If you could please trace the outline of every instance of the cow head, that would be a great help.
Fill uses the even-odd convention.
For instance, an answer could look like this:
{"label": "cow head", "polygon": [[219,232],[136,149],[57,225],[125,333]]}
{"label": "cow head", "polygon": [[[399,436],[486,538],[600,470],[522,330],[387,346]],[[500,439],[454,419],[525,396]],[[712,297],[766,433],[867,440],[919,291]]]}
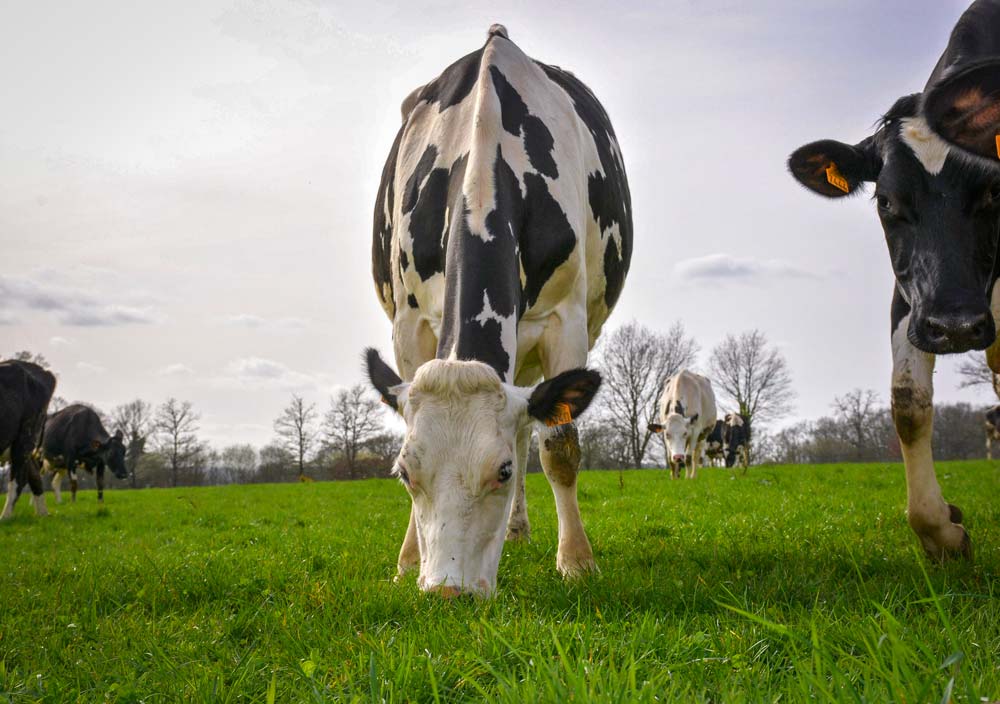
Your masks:
{"label": "cow head", "polygon": [[[1000,170],[953,147],[932,132],[920,111],[920,94],[900,98],[885,117],[875,134],[853,146],[830,140],[810,143],[794,151],[788,162],[793,176],[807,188],[832,199],[857,193],[864,182],[875,183],[874,198],[885,235],[899,293],[911,308],[907,336],[914,346],[929,353],[951,353],[988,347],[997,335],[989,307],[1000,220]],[[950,112],[960,111],[960,105],[953,104]],[[945,110],[938,102],[936,110]]]}
{"label": "cow head", "polygon": [[103,442],[95,440],[95,449],[105,464],[118,479],[126,479],[128,474],[125,462],[125,456],[126,452],[123,440],[123,435],[121,431],[117,431],[114,436],[110,437],[107,441]]}
{"label": "cow head", "polygon": [[405,419],[407,430],[394,470],[412,498],[420,555],[419,588],[448,595],[465,591],[487,596],[493,592],[517,475],[516,438],[517,432],[535,421],[555,425],[577,417],[585,410],[600,386],[600,374],[586,369],[569,370],[530,389],[504,384],[493,367],[477,361],[430,360],[417,370],[412,382],[406,383],[372,350],[366,351],[367,374],[384,401]]}
{"label": "cow head", "polygon": [[1000,431],[1000,405],[993,407],[985,413],[986,424],[995,431]]}
{"label": "cow head", "polygon": [[689,418],[678,412],[674,412],[667,415],[662,424],[650,423],[647,428],[653,432],[662,433],[667,450],[667,455],[671,465],[685,466],[689,444],[693,449],[693,443],[689,442],[694,431],[694,425],[700,414],[695,414]]}

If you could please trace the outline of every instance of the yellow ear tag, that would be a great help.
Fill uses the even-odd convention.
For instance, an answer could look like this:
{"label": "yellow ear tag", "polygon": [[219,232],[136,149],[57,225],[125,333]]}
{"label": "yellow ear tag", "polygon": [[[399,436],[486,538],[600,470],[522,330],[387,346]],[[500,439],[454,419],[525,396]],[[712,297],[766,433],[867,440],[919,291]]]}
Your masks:
{"label": "yellow ear tag", "polygon": [[997,149],[997,154],[999,159],[1000,157],[1000,134],[999,134],[995,136],[995,140]]}
{"label": "yellow ear tag", "polygon": [[[839,171],[835,163],[832,161],[826,169],[827,182],[845,193],[849,193],[850,189],[848,181]],[[1000,137],[998,137],[998,144],[1000,144]]]}
{"label": "yellow ear tag", "polygon": [[556,404],[554,415],[550,418],[546,420],[546,425],[552,427],[567,424],[572,422],[571,410],[569,405],[563,402],[560,402]]}

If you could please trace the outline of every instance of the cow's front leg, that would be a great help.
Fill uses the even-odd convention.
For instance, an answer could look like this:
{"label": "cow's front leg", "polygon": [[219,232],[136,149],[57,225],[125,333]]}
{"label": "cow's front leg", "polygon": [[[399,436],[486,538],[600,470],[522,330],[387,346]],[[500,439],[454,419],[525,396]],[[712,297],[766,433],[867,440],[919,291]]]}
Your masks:
{"label": "cow's front leg", "polygon": [[696,479],[697,473],[699,466],[699,460],[702,449],[702,445],[700,440],[693,445],[690,474],[690,479]]}
{"label": "cow's front leg", "polygon": [[903,316],[892,335],[893,373],[891,394],[893,422],[900,441],[907,481],[907,520],[929,556],[938,560],[960,555],[971,559],[972,553],[971,542],[962,524],[962,513],[958,508],[944,501],[935,472],[932,453],[933,396],[932,378],[935,356],[916,349],[907,338],[908,316]]}
{"label": "cow's front leg", "polygon": [[577,479],[581,455],[578,434],[573,423],[541,430],[539,436],[539,447],[541,463],[555,498],[558,522],[558,538],[557,569],[567,578],[598,569],[580,515],[577,493]]}
{"label": "cow's front leg", "polygon": [[56,504],[61,504],[61,485],[63,474],[62,470],[55,470],[52,474],[51,483],[55,498]]}
{"label": "cow's front leg", "polygon": [[528,427],[523,429],[518,433],[516,442],[517,462],[517,473],[515,493],[508,520],[506,540],[511,541],[530,539],[530,525],[527,513],[526,502],[525,481],[532,428]]}
{"label": "cow's front leg", "polygon": [[19,495],[15,478],[15,473],[12,465],[9,471],[5,503],[3,511],[0,515],[0,520],[12,518],[14,506]]}
{"label": "cow's front leg", "polygon": [[98,494],[98,502],[103,504],[104,475],[104,470],[100,466],[95,473],[95,477]]}
{"label": "cow's front leg", "polygon": [[408,527],[399,555],[397,563],[397,568],[398,576],[401,576],[413,569],[418,568],[420,564],[420,555],[415,516],[415,508],[411,505],[411,509]]}

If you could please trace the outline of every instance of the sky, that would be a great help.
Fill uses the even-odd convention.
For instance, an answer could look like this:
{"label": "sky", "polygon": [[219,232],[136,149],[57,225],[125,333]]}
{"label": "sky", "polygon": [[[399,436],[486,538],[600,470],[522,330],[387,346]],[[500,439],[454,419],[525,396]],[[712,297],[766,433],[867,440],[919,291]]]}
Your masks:
{"label": "sky", "polygon": [[[411,91],[484,42],[488,26],[499,21],[528,56],[570,69],[590,86],[608,110],[619,137],[632,190],[635,236],[632,266],[610,328],[633,319],[661,331],[679,319],[701,345],[700,367],[724,335],[758,328],[777,344],[789,362],[798,398],[785,423],[827,415],[834,397],[856,387],[875,389],[886,400],[890,374],[889,307],[893,279],[881,229],[868,196],[832,203],[804,191],[787,173],[784,160],[797,146],[824,137],[859,142],[898,97],[921,89],[965,3],[951,0],[854,0],[591,2],[342,3],[300,0],[0,2],[0,253],[0,356],[25,348],[46,356],[59,376],[58,395],[108,409],[137,397],[157,404],[172,396],[195,404],[203,438],[218,446],[242,441],[260,446],[274,438],[272,423],[294,392],[325,409],[333,392],[362,380],[361,349],[373,344],[391,358],[391,325],[377,302],[370,273],[371,217],[382,166],[399,125],[399,103]],[[959,390],[954,357],[938,359],[936,399],[987,403],[986,392]]]}

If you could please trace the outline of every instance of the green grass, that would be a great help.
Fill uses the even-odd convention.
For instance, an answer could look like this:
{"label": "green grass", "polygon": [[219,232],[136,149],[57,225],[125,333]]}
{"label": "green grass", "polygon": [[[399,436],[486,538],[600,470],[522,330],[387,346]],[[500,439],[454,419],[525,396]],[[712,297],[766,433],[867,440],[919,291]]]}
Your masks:
{"label": "green grass", "polygon": [[712,701],[978,702],[1000,700],[1000,469],[984,461],[938,465],[946,496],[963,508],[976,551],[976,564],[932,565],[919,556],[903,515],[905,491],[901,467],[884,465],[757,468],[734,480],[726,470],[704,470],[696,482],[671,482],[663,472],[629,472],[620,492],[617,473],[585,472],[581,479],[581,507],[602,573],[576,583],[565,584],[555,573],[556,524],[551,494],[542,475],[527,479],[533,542],[505,546],[496,599],[446,601],[419,593],[412,578],[392,584],[395,559],[406,525],[409,502],[402,488],[390,481],[108,492],[104,509],[85,491],[76,505],[49,506],[55,515],[39,521],[23,496],[13,520],[0,525],[0,701],[222,702],[419,701]]}

